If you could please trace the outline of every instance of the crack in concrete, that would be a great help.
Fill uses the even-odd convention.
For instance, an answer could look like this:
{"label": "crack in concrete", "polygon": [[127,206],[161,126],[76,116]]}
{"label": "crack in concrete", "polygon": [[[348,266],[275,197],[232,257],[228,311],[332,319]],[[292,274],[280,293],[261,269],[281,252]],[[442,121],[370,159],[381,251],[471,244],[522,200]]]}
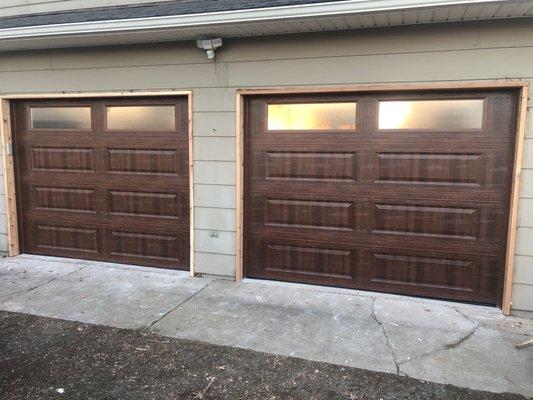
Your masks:
{"label": "crack in concrete", "polygon": [[469,330],[468,332],[456,340],[450,343],[446,343],[442,346],[428,352],[419,355],[415,357],[409,357],[408,360],[402,361],[398,363],[399,369],[404,375],[406,373],[401,370],[401,366],[420,359],[425,358],[438,353],[442,351],[446,351],[458,347],[473,336],[476,332],[480,326],[480,324],[473,320],[469,318],[461,312],[455,308],[455,312],[456,311],[468,321],[473,323],[474,327]]}
{"label": "crack in concrete", "polygon": [[210,285],[217,280],[215,279],[214,279],[198,290],[182,301],[177,304],[177,305],[173,307],[156,319],[144,327],[139,329],[141,331],[147,331],[160,321],[167,316],[172,312],[199,294]]}
{"label": "crack in concrete", "polygon": [[31,287],[28,289],[24,289],[16,292],[11,295],[6,299],[0,302],[0,306],[1,305],[21,295],[28,293],[46,285],[52,282],[61,278],[63,278],[80,271],[86,268],[88,266],[84,266],[76,270],[63,275],[58,275],[51,279],[38,285]]}
{"label": "crack in concrete", "polygon": [[371,316],[376,322],[379,326],[382,333],[386,341],[386,344],[389,349],[390,350],[392,359],[395,365],[396,370],[396,374],[400,375],[400,365],[397,360],[396,357],[395,353],[391,344],[388,336],[382,322],[379,320],[375,312],[375,305],[377,298],[372,298],[371,310],[370,314]]}

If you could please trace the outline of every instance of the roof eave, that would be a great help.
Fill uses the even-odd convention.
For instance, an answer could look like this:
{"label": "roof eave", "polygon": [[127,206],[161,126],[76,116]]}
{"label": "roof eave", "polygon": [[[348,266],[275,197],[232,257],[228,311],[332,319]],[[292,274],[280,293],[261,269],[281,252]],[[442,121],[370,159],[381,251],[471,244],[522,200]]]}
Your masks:
{"label": "roof eave", "polygon": [[229,11],[195,14],[112,20],[57,24],[0,29],[0,41],[35,38],[98,34],[120,32],[124,33],[151,30],[189,28],[204,26],[220,26],[234,24],[288,20],[377,13],[381,12],[396,11],[455,6],[460,5],[473,5],[487,3],[505,3],[505,1],[483,0],[346,0],[346,1],[255,9]]}

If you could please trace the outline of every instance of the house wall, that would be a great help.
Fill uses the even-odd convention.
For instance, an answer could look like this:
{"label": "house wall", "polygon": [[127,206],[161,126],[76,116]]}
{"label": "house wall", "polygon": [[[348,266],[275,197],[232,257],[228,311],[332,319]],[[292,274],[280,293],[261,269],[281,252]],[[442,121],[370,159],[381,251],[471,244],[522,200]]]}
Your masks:
{"label": "house wall", "polygon": [[40,13],[71,10],[100,7],[147,3],[158,1],[158,2],[166,0],[89,0],[91,1],[83,0],[2,0],[0,4],[0,17],[33,13]]}
{"label": "house wall", "polygon": [[[66,49],[4,54],[0,58],[0,91],[5,93],[145,89],[193,89],[193,99],[195,194],[195,244],[197,272],[230,276],[234,274],[236,230],[235,193],[235,89],[250,87],[449,81],[512,78],[522,78],[533,82],[533,24],[531,20],[501,21],[418,26],[326,33],[226,40],[215,61],[209,60],[192,42],[99,48]],[[533,312],[533,120],[528,114],[521,192],[516,264],[513,289],[513,313]],[[212,237],[211,231],[218,231],[218,237]]]}

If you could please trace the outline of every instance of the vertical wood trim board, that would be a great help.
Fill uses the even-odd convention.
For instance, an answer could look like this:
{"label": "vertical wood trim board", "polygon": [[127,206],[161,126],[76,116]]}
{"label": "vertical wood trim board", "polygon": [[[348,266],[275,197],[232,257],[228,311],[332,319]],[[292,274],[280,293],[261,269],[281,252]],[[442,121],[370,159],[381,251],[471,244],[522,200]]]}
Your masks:
{"label": "vertical wood trim board", "polygon": [[502,310],[505,315],[509,315],[511,310],[512,300],[512,289],[515,255],[516,236],[517,232],[519,198],[522,162],[526,121],[528,97],[528,86],[522,86],[518,108],[518,119],[514,159],[514,163],[511,194],[510,199],[510,209],[507,242],[507,247],[502,305]]}
{"label": "vertical wood trim board", "polygon": [[237,93],[236,98],[236,219],[236,258],[235,279],[237,282],[243,279],[243,240],[244,242],[243,227],[244,185],[243,179],[244,169],[244,130],[243,97],[240,93]]}
{"label": "vertical wood trim board", "polygon": [[189,216],[190,224],[189,222],[190,236],[190,274],[193,278],[195,275],[195,240],[194,217],[194,152],[193,117],[193,96],[192,91],[187,94],[188,106],[188,129],[189,151],[189,204],[190,212]]}
{"label": "vertical wood trim board", "polygon": [[2,146],[4,174],[5,193],[6,203],[6,211],[8,235],[8,247],[10,256],[14,256],[20,254],[17,214],[14,164],[13,151],[8,154],[7,148],[13,149],[12,140],[12,132],[10,108],[10,104],[8,100],[0,99],[0,113],[2,137]]}

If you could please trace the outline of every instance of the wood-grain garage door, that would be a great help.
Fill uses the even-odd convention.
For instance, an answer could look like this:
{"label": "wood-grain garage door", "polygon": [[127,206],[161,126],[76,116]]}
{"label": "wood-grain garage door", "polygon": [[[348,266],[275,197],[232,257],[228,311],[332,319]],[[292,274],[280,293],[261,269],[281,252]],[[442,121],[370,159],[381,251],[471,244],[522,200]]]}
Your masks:
{"label": "wood-grain garage door", "polygon": [[133,99],[114,99],[51,101],[28,101],[16,103],[14,112],[15,130],[15,150],[22,249],[28,253],[81,258],[181,269],[189,269],[189,187],[188,164],[188,115],[186,98],[137,98]]}
{"label": "wood-grain garage door", "polygon": [[245,112],[245,153],[244,262],[246,276],[358,288],[397,293],[497,304],[501,301],[515,130],[516,93],[508,91],[465,91],[457,92],[379,93],[305,96],[253,97],[247,100]]}

